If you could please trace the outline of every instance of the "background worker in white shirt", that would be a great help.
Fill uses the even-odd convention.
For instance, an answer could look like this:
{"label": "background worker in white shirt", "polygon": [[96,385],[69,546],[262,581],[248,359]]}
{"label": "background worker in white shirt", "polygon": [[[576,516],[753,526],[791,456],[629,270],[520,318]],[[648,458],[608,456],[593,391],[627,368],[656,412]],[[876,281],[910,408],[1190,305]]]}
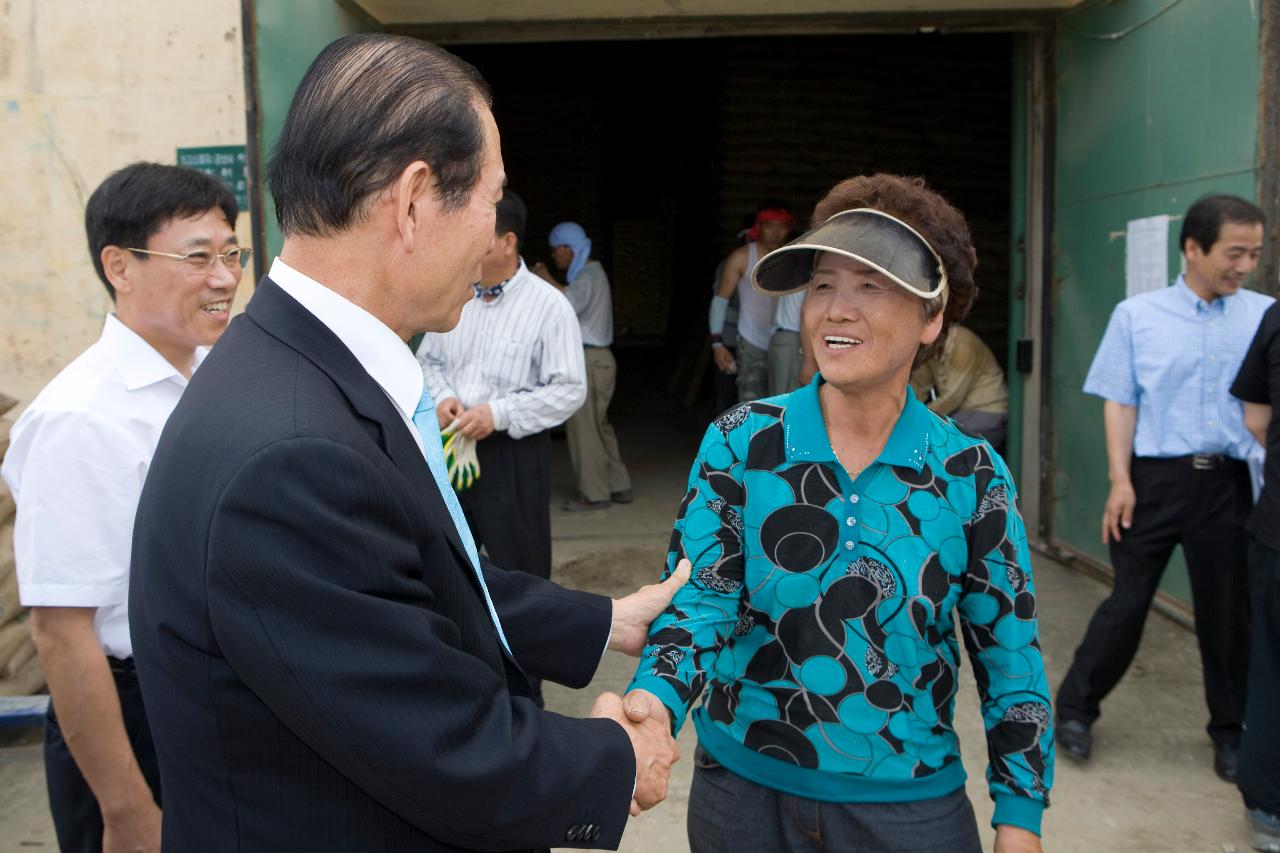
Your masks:
{"label": "background worker in white shirt", "polygon": [[191,169],[139,162],[113,174],[91,195],[86,208],[86,229],[92,261],[114,304],[100,339],[57,375],[29,406],[13,428],[2,473],[17,502],[15,552],[21,601],[32,608],[30,626],[52,698],[46,726],[45,756],[51,812],[62,851],[160,850],[160,775],[133,665],[127,606],[133,522],[143,482],[162,429],[206,350],[224,332],[249,249],[237,247],[234,225],[238,211],[233,194],[219,180]]}
{"label": "background worker in white shirt", "polygon": [[[458,325],[449,333],[428,333],[417,351],[442,430],[457,421],[457,433],[475,440],[480,476],[470,487],[459,490],[458,497],[478,547],[483,547],[494,562],[549,579],[551,571],[551,429],[565,422],[581,407],[586,395],[586,377],[581,332],[573,306],[554,286],[530,272],[520,255],[527,215],[523,201],[508,188],[496,208],[495,243],[482,260],[482,277],[474,299],[464,307]],[[541,705],[540,690],[535,683],[535,696]]]}
{"label": "background worker in white shirt", "polygon": [[553,264],[565,274],[565,284],[560,284],[543,263],[534,264],[533,272],[556,287],[567,297],[575,312],[580,326],[587,376],[587,395],[583,404],[566,425],[570,455],[579,493],[563,505],[563,510],[571,512],[606,509],[613,503],[628,504],[633,499],[629,472],[622,460],[615,430],[608,420],[608,409],[616,387],[617,364],[611,350],[613,342],[613,313],[611,287],[603,265],[592,257],[592,242],[579,224],[565,221],[554,226],[548,236]]}
{"label": "background worker in white shirt", "polygon": [[[768,396],[772,392],[769,371],[769,351],[774,336],[779,298],[755,290],[750,282],[751,273],[759,259],[788,241],[795,220],[784,201],[768,200],[758,206],[754,222],[747,235],[748,242],[730,253],[722,269],[720,283],[709,309],[710,346],[717,369],[725,373],[736,373],[740,403]],[[736,353],[730,354],[723,343],[723,332],[729,300],[736,293],[738,298],[737,341]],[[798,350],[798,321],[791,330],[795,332]]]}

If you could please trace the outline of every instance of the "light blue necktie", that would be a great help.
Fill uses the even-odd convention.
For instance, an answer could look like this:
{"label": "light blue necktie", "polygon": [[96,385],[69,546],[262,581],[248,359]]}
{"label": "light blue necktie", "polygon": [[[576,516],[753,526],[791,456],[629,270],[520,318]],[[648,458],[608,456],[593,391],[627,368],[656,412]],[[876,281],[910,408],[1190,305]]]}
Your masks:
{"label": "light blue necktie", "polygon": [[448,479],[446,466],[434,402],[425,388],[412,420],[421,437],[427,463],[470,560],[501,644],[507,652],[511,652],[498,615],[494,607],[481,570],[476,546],[458,499]]}

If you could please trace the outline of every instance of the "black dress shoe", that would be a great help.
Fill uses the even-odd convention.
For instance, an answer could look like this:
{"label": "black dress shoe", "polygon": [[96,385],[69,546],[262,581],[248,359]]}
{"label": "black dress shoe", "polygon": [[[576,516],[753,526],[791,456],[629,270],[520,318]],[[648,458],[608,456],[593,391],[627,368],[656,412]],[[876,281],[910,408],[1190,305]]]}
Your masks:
{"label": "black dress shoe", "polygon": [[1227,744],[1214,744],[1214,759],[1213,764],[1215,772],[1220,779],[1231,784],[1235,784],[1237,780],[1238,762],[1238,748]]}
{"label": "black dress shoe", "polygon": [[1058,722],[1055,728],[1055,738],[1058,744],[1068,756],[1084,762],[1090,757],[1093,741],[1089,725],[1078,720],[1066,720]]}
{"label": "black dress shoe", "polygon": [[629,504],[633,502],[633,495],[631,489],[625,489],[611,494],[610,498],[613,503],[624,504]]}

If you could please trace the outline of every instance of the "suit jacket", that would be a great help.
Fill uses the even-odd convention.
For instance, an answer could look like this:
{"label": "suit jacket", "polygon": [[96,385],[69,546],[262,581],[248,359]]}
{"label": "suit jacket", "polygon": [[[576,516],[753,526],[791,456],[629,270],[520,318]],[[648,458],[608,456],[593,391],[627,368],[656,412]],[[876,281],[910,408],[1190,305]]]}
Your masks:
{"label": "suit jacket", "polygon": [[335,334],[267,278],[242,316],[236,318],[192,381],[161,437],[142,495],[135,526],[130,604],[136,663],[160,762],[164,806],[163,847],[176,851],[343,851],[502,850],[554,846],[616,847],[623,831],[636,770],[626,733],[612,721],[572,719],[537,709],[523,672],[579,688],[591,681],[609,632],[609,599],[567,590],[529,575],[485,566],[487,582],[518,665],[501,648],[470,564],[422,454],[394,405]]}

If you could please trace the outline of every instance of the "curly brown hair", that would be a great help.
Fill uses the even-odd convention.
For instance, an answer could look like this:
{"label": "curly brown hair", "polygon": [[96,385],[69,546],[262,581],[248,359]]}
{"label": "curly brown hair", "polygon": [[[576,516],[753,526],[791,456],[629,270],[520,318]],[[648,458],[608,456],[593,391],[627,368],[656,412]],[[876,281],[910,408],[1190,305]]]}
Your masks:
{"label": "curly brown hair", "polygon": [[[908,224],[925,238],[942,260],[948,281],[942,331],[935,343],[922,348],[916,359],[917,364],[922,363],[941,347],[951,326],[960,322],[968,313],[978,294],[974,280],[977,258],[969,227],[962,213],[937,192],[928,188],[923,178],[879,173],[849,178],[835,185],[815,207],[812,222],[815,227],[841,211],[859,208],[871,208],[890,214]],[[934,317],[943,306],[942,296],[924,303],[926,320]]]}

